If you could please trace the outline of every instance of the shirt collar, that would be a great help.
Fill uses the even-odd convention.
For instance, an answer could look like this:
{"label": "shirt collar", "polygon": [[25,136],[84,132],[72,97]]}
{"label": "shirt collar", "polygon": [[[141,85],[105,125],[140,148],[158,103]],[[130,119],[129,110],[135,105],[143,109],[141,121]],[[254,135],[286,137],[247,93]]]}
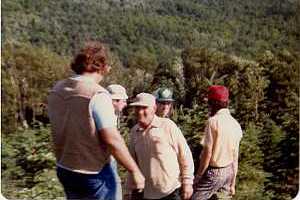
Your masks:
{"label": "shirt collar", "polygon": [[[150,125],[149,124],[149,128],[156,128],[160,127],[161,123],[160,118],[158,116],[154,115],[153,119]],[[139,124],[137,130],[140,131],[144,131],[145,129],[141,127],[140,128]]]}
{"label": "shirt collar", "polygon": [[154,117],[151,123],[151,126],[156,128],[160,127],[161,124],[160,119],[158,116],[154,115]]}
{"label": "shirt collar", "polygon": [[89,83],[95,83],[95,80],[92,78],[87,76],[79,75],[75,75],[71,77],[71,79],[76,80],[83,81]]}
{"label": "shirt collar", "polygon": [[219,110],[218,110],[216,114],[227,114],[228,115],[229,114],[230,116],[230,112],[228,108],[223,108]]}

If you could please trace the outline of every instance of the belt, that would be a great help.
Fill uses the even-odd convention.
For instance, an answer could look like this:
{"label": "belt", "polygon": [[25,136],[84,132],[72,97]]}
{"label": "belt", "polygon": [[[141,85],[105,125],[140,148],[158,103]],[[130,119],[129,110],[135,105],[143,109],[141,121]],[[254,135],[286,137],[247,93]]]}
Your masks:
{"label": "belt", "polygon": [[228,167],[233,164],[231,163],[227,165],[222,167],[218,167],[209,165],[208,168],[215,169],[227,168]]}

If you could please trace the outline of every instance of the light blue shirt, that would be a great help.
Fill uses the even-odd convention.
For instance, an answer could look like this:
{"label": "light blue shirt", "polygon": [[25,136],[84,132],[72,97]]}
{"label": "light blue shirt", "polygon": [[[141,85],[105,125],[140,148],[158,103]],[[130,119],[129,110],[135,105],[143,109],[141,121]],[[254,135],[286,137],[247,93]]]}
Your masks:
{"label": "light blue shirt", "polygon": [[104,128],[115,128],[117,123],[114,109],[111,98],[108,93],[103,92],[103,93],[96,94],[91,100],[89,105],[92,112],[92,115],[96,125],[97,130],[100,130]]}

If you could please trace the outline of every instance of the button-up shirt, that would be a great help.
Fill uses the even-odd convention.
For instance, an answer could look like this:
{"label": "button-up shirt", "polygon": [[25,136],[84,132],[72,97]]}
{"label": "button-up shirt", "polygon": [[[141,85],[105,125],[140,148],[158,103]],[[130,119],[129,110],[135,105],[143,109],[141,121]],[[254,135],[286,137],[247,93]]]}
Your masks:
{"label": "button-up shirt", "polygon": [[182,133],[175,123],[170,119],[154,116],[151,124],[145,129],[139,126],[138,124],[132,128],[130,138],[130,152],[138,164],[145,178],[144,198],[151,199],[156,199],[165,197],[181,186],[181,184],[193,184],[194,165],[192,155],[187,143]]}
{"label": "button-up shirt", "polygon": [[224,108],[219,110],[216,114],[208,119],[207,125],[205,131],[205,136],[201,143],[208,148],[212,149],[212,154],[211,159],[209,165],[215,167],[224,167],[230,164],[235,160],[238,153],[239,143],[242,137],[242,131],[240,125],[231,115],[229,109]]}

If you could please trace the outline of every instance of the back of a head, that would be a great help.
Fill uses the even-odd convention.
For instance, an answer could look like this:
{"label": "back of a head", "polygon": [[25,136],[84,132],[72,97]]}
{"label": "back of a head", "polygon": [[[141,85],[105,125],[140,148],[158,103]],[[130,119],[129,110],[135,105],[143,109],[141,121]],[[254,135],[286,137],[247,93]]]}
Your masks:
{"label": "back of a head", "polygon": [[103,66],[107,64],[108,64],[108,55],[107,51],[105,47],[101,42],[95,41],[88,41],[80,51],[74,58],[73,62],[71,64],[71,69],[77,74],[81,74],[84,72],[93,72],[97,71]]}
{"label": "back of a head", "polygon": [[208,88],[208,100],[209,104],[213,106],[217,109],[219,109],[224,108],[228,106],[229,98],[229,90],[225,86],[219,85],[213,85]]}

